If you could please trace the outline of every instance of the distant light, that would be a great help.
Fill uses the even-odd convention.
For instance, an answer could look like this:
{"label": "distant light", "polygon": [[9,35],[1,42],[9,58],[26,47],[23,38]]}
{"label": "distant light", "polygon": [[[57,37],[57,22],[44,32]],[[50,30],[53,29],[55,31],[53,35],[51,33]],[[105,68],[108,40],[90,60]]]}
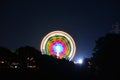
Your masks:
{"label": "distant light", "polygon": [[17,66],[14,67],[17,68]]}
{"label": "distant light", "polygon": [[82,64],[83,62],[82,58],[81,60],[80,58],[78,61],[79,64]]}
{"label": "distant light", "polygon": [[79,59],[73,63],[77,64],[82,64],[83,63],[83,59]]}
{"label": "distant light", "polygon": [[0,61],[1,64],[2,62],[2,64],[6,62],[2,61]]}

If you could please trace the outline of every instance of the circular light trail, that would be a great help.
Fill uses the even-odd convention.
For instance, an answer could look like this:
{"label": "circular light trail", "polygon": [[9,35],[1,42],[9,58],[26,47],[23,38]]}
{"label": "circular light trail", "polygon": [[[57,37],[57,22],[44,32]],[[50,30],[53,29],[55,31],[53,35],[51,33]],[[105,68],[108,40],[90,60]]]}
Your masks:
{"label": "circular light trail", "polygon": [[44,54],[51,55],[56,57],[57,58],[61,59],[64,58],[70,60],[72,60],[75,54],[76,50],[76,46],[74,41],[72,37],[67,33],[63,31],[53,31],[49,33],[43,38],[43,39],[40,45],[40,49],[43,55]]}

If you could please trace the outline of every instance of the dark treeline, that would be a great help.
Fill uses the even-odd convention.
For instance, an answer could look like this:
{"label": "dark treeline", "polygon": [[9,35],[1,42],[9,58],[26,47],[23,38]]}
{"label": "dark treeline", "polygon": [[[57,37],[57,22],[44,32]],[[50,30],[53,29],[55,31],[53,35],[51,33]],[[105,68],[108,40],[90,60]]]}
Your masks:
{"label": "dark treeline", "polygon": [[[117,78],[120,76],[118,75],[120,71],[118,66],[120,65],[119,59],[120,47],[120,35],[118,34],[106,34],[105,36],[101,37],[97,40],[96,41],[96,45],[94,49],[93,50],[93,56],[90,58],[88,58],[84,59],[84,63],[80,65],[81,64],[74,64],[74,62],[63,59],[56,59],[55,57],[46,55],[42,55],[40,51],[37,50],[33,47],[28,46],[22,47],[19,48],[15,50],[11,50],[3,47],[0,47],[0,73],[4,75],[4,76],[9,75],[14,79],[14,77],[16,77],[15,79],[23,79],[21,80],[28,79],[42,79],[40,78],[49,79],[54,79],[54,80],[58,79],[83,80],[104,80],[108,79],[117,80]],[[5,78],[9,78],[7,77],[2,77]],[[33,77],[34,76],[36,77]]]}
{"label": "dark treeline", "polygon": [[[0,47],[0,71],[1,73],[5,73],[5,76],[7,72],[10,76],[11,74],[9,73],[18,73],[16,74],[20,73],[24,74],[24,73],[28,74],[24,77],[29,77],[29,78],[33,76],[35,73],[36,75],[36,76],[40,78],[42,77],[47,79],[50,75],[52,77],[49,79],[61,79],[59,78],[63,79],[67,78],[76,79],[81,79],[86,78],[91,79],[87,77],[89,77],[93,78],[87,74],[90,74],[88,68],[87,69],[88,65],[88,64],[78,65],[80,64],[74,64],[74,62],[66,60],[67,59],[58,59],[52,56],[44,55],[41,54],[41,52],[32,47],[28,46],[24,46],[26,47],[21,47],[15,50],[10,50],[6,48]],[[34,74],[30,76],[27,76],[31,74]],[[88,60],[87,58],[86,61]],[[24,76],[23,74],[22,76]],[[21,76],[20,78],[22,78]],[[37,73],[39,74],[36,74]]]}

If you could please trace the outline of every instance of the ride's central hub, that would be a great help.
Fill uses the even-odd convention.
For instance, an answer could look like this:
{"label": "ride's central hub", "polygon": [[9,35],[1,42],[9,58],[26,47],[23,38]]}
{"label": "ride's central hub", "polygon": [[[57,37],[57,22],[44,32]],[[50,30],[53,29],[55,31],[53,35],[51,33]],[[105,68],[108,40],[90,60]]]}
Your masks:
{"label": "ride's central hub", "polygon": [[56,52],[56,55],[59,56],[59,54],[63,51],[63,47],[62,44],[58,43],[56,43],[53,47],[54,52]]}

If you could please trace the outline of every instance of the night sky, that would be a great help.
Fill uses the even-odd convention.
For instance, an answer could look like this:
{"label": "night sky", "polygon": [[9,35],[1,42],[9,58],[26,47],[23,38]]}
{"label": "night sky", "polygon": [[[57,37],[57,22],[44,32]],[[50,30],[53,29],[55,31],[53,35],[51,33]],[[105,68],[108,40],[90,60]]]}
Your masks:
{"label": "night sky", "polygon": [[0,0],[0,45],[9,49],[16,49],[20,47],[28,45],[34,47],[39,50],[41,39],[48,33],[55,30],[62,30],[68,33],[74,38],[76,45],[77,49],[76,53],[75,58],[84,57],[90,57],[92,54],[93,49],[95,46],[95,40],[104,35],[112,30],[112,25],[116,23],[116,22],[120,22],[120,4],[119,0],[69,0],[37,0],[39,1],[33,0],[23,0],[25,1],[19,0]]}

